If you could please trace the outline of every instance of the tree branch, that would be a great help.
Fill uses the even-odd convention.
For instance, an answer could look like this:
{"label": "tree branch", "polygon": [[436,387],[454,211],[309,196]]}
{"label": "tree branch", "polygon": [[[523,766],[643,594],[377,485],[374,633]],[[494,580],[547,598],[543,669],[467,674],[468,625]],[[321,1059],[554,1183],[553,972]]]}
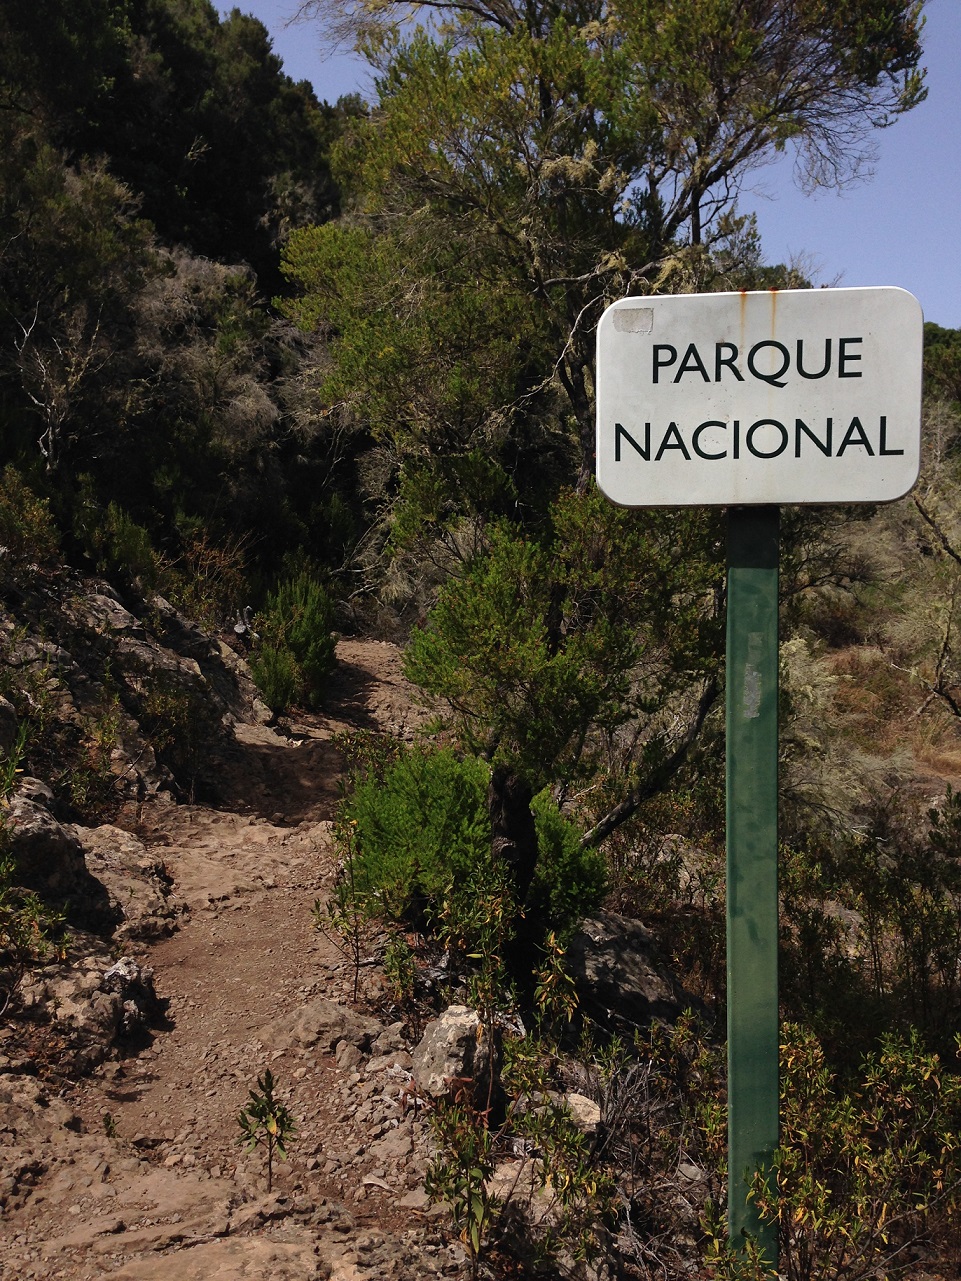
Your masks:
{"label": "tree branch", "polygon": [[952,559],[961,565],[961,557],[951,544],[941,527],[930,513],[926,509],[918,497],[914,496],[913,501],[920,515],[934,532],[943,549]]}
{"label": "tree branch", "polygon": [[580,847],[584,849],[596,847],[612,832],[631,817],[643,803],[662,790],[683,765],[693,744],[699,735],[707,716],[719,694],[719,684],[716,677],[710,677],[701,697],[694,717],[674,751],[652,770],[646,778],[629,792],[627,796],[582,837]]}

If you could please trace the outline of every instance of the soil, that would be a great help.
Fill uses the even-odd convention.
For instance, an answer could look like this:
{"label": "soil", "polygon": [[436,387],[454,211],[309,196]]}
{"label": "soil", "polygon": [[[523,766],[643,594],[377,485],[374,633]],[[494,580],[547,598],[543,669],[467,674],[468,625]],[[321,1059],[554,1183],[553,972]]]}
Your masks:
{"label": "soil", "polygon": [[[94,1073],[77,1081],[57,1078],[55,1054],[48,1053],[45,1073],[7,1056],[0,1086],[4,1116],[0,1232],[0,1277],[188,1281],[251,1278],[285,1281],[467,1275],[465,1254],[421,1189],[429,1150],[426,1126],[410,1105],[410,1050],[379,989],[375,966],[362,967],[363,1002],[353,1003],[353,967],[330,938],[314,926],[313,905],[326,899],[337,871],[331,829],[344,762],[335,737],[344,730],[367,729],[409,738],[426,715],[402,677],[399,651],[387,642],[341,640],[337,670],[324,713],[294,718],[281,727],[238,724],[232,751],[218,763],[220,805],[179,804],[162,797],[128,808],[117,822],[144,842],[163,864],[184,910],[175,933],[132,950],[138,963],[153,967],[156,990],[167,1003],[164,1023],[140,1045],[116,1050]],[[239,1143],[238,1115],[268,1068],[297,1125],[285,1161],[276,1160],[269,1194],[263,1148],[247,1153]]]}

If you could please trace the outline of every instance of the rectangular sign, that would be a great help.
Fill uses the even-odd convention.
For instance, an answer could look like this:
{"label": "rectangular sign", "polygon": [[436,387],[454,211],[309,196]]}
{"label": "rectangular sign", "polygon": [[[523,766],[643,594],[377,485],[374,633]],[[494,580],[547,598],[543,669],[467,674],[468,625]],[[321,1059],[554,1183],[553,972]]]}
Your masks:
{"label": "rectangular sign", "polygon": [[623,298],[605,310],[597,331],[597,480],[604,494],[622,506],[849,503],[891,501],[911,490],[919,471],[923,313],[917,300],[904,290],[886,287],[751,292]]}

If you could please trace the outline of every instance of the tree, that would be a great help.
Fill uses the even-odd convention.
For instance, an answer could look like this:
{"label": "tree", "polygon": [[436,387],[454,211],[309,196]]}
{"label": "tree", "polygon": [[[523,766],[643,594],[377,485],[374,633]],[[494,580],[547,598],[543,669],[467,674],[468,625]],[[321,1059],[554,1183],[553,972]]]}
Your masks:
{"label": "tree", "polygon": [[326,158],[331,142],[358,104],[350,101],[335,108],[318,102],[311,85],[286,77],[263,23],[235,9],[222,19],[210,0],[41,0],[34,4],[10,0],[0,17],[4,64],[0,71],[0,105],[65,155],[68,164],[109,157],[110,172],[141,199],[141,211],[168,245],[179,242],[195,252],[227,262],[250,262],[269,291],[278,288],[277,247],[293,225],[326,220],[338,211],[338,197]]}
{"label": "tree", "polygon": [[[659,527],[638,516],[620,525],[591,491],[594,443],[594,329],[605,303],[626,293],[801,284],[789,272],[763,269],[753,224],[736,216],[735,195],[746,174],[791,144],[812,182],[841,182],[864,161],[868,136],[921,101],[921,4],[882,0],[580,0],[563,5],[509,0],[440,0],[418,7],[426,22],[409,36],[390,28],[401,6],[358,3],[347,10],[380,74],[377,108],[343,135],[335,151],[335,171],[350,200],[349,225],[294,235],[284,265],[301,292],[287,312],[326,341],[327,366],[320,388],[331,413],[371,429],[383,460],[376,473],[393,552],[409,550],[419,530],[432,584],[452,574],[410,647],[409,673],[448,701],[463,741],[498,765],[491,813],[509,811],[507,790],[549,782],[562,794],[607,752],[622,793],[590,812],[591,839],[600,839],[681,768],[716,696],[717,644],[692,663],[681,622],[703,641],[712,631],[718,591],[716,547],[681,514],[667,514]],[[633,587],[609,574],[617,542],[632,547]],[[601,573],[590,549],[591,535],[604,545]],[[691,565],[671,560],[681,546]]]}
{"label": "tree", "polygon": [[490,529],[489,548],[443,588],[425,626],[414,631],[406,656],[406,674],[425,689],[446,699],[461,743],[494,763],[492,807],[500,814],[518,811],[505,800],[525,782],[532,792],[550,785],[559,801],[571,801],[579,786],[593,778],[592,794],[578,804],[594,844],[632,815],[645,798],[664,788],[680,769],[717,696],[721,638],[717,617],[721,575],[720,528],[716,518],[690,512],[676,520],[663,513],[634,513],[615,508],[594,488],[585,496],[568,490],[552,508],[550,526],[537,541],[504,522]]}
{"label": "tree", "polygon": [[[436,0],[421,7],[438,18],[404,41],[383,24],[402,9],[393,3],[351,7],[370,55],[381,68],[378,109],[354,134],[349,153],[358,205],[377,227],[405,213],[462,227],[483,246],[496,246],[501,278],[512,282],[550,329],[553,369],[576,426],[580,454],[577,485],[583,490],[592,471],[593,328],[606,301],[626,293],[691,285],[711,287],[702,259],[729,218],[743,176],[792,144],[811,182],[841,182],[864,163],[870,128],[886,125],[925,96],[919,61],[922,0],[846,0],[829,4],[822,0],[591,0],[561,5],[507,0]],[[319,12],[317,0],[306,0],[301,15]]]}
{"label": "tree", "polygon": [[928,321],[924,327],[925,349],[925,383],[927,392],[943,396],[950,401],[961,403],[961,331],[946,329]]}
{"label": "tree", "polygon": [[7,403],[6,461],[40,449],[50,474],[71,475],[77,447],[86,458],[120,442],[137,389],[136,381],[129,379],[133,300],[159,268],[151,229],[137,216],[134,195],[107,172],[104,164],[85,161],[69,167],[59,152],[36,133],[33,124],[11,115],[0,120],[0,316],[12,340],[0,362],[0,391]]}
{"label": "tree", "polygon": [[291,326],[268,314],[251,269],[163,249],[130,190],[113,177],[105,163],[82,159],[72,164],[17,116],[0,117],[0,321],[11,339],[0,355],[0,400],[5,428],[0,436],[0,464],[15,463],[51,499],[69,557],[83,551],[100,560],[98,542],[108,529],[104,516],[112,504],[140,527],[140,535],[174,562],[193,547],[234,544],[262,526],[263,510],[273,513],[256,546],[263,566],[274,571],[288,547],[304,542],[313,555],[328,555],[325,520],[307,523],[330,499],[328,443],[298,423],[294,378],[304,345]]}
{"label": "tree", "polygon": [[320,106],[308,82],[296,83],[284,74],[262,22],[235,9],[222,19],[209,0],[142,0],[130,12],[127,48],[115,75],[110,100],[72,131],[69,144],[82,151],[109,154],[114,172],[143,196],[143,211],[167,243],[184,244],[197,253],[227,262],[247,261],[270,289],[277,288],[276,257],[278,243],[293,224],[324,221],[337,210],[337,196],[325,156],[342,117],[332,108]]}
{"label": "tree", "polygon": [[70,129],[75,129],[87,115],[104,107],[125,54],[131,7],[130,0],[6,0],[0,11],[0,45],[5,53],[0,68],[0,107],[48,131],[55,142],[61,145]]}

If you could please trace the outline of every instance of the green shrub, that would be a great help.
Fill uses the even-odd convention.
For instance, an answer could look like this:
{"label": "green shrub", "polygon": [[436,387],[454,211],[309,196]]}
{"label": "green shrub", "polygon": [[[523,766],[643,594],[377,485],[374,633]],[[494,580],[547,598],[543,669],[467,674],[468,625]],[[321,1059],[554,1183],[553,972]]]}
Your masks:
{"label": "green shrub", "polygon": [[331,633],[334,621],[333,603],[325,588],[306,570],[283,582],[268,598],[260,627],[263,642],[251,662],[251,669],[270,706],[280,711],[297,702],[313,708],[319,704],[324,684],[335,664],[335,642]]}
{"label": "green shrub", "polygon": [[961,993],[961,794],[949,789],[936,808],[925,811],[908,797],[874,801],[864,809],[861,830],[831,834],[815,828],[781,849],[782,940],[782,1002],[791,1017],[815,1028],[834,1068],[856,1066],[875,1043],[878,1026],[905,1034],[916,1028],[928,1048],[943,1054],[952,1053]]}
{"label": "green shrub", "polygon": [[[343,808],[342,825],[350,828],[353,888],[380,915],[426,927],[462,955],[487,952],[497,935],[502,946],[518,913],[512,901],[507,870],[493,863],[487,800],[489,765],[477,757],[458,758],[452,750],[412,749],[385,768],[382,777],[370,776],[360,783]],[[540,853],[537,870],[524,910],[527,918],[525,932],[543,939],[552,929],[562,941],[572,934],[583,917],[599,905],[604,889],[603,863],[597,852],[580,850],[578,830],[562,816],[547,793],[540,794],[533,804]]]}
{"label": "green shrub", "polygon": [[607,868],[605,856],[596,849],[582,850],[580,829],[563,816],[546,789],[535,797],[532,804],[538,838],[538,862],[526,906],[528,915],[554,931],[560,944],[565,947],[583,919],[600,905],[607,889]]}
{"label": "green shrub", "polygon": [[58,551],[58,535],[46,501],[36,496],[13,466],[7,465],[0,474],[0,575],[15,578],[28,564],[49,562]]}
{"label": "green shrub", "polygon": [[[507,1035],[503,1044],[503,1068],[500,1083],[505,1099],[504,1107],[492,1110],[489,1098],[477,1100],[467,1082],[455,1081],[452,1096],[435,1101],[428,1118],[433,1132],[433,1157],[425,1177],[425,1190],[433,1203],[445,1206],[468,1251],[472,1279],[481,1276],[481,1257],[495,1240],[526,1267],[516,1275],[558,1276],[558,1259],[586,1261],[598,1257],[616,1219],[617,1191],[610,1165],[573,1119],[568,1107],[553,1087],[544,1045],[533,1038]],[[492,1179],[507,1150],[537,1155],[516,1167],[515,1179],[493,1191]]]}
{"label": "green shrub", "polygon": [[296,661],[292,653],[286,648],[278,648],[266,642],[260,648],[251,663],[251,670],[268,706],[279,711],[285,710],[296,702],[299,688],[299,675]]}
{"label": "green shrub", "polygon": [[345,819],[355,827],[356,843],[354,874],[358,892],[365,898],[375,898],[384,914],[398,920],[425,909],[436,916],[446,898],[473,880],[478,872],[492,877],[489,825],[486,814],[487,765],[474,757],[459,760],[451,750],[433,751],[414,750],[404,754],[386,772],[382,782],[371,779],[359,786],[345,808]]}
{"label": "green shrub", "polygon": [[112,500],[104,510],[96,502],[88,476],[81,479],[81,514],[77,522],[77,533],[100,573],[137,591],[146,598],[158,590],[162,576],[161,559],[153,548],[149,531],[135,521]]}

